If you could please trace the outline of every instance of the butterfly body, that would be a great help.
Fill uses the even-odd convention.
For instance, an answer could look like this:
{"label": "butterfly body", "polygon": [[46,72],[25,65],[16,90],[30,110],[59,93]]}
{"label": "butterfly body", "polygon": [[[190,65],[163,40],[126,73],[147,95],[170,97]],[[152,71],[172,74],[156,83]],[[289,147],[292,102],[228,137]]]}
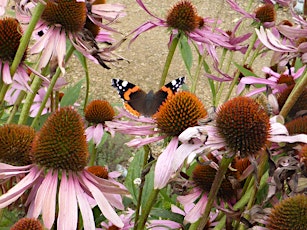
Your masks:
{"label": "butterfly body", "polygon": [[184,85],[185,77],[181,77],[170,82],[161,88],[159,91],[155,92],[151,90],[147,93],[143,91],[140,87],[133,84],[127,81],[119,79],[112,79],[112,86],[116,88],[118,92],[120,97],[124,100],[124,106],[126,110],[137,117],[141,115],[149,117],[155,114],[158,110],[162,103],[173,96],[178,90],[183,83]]}

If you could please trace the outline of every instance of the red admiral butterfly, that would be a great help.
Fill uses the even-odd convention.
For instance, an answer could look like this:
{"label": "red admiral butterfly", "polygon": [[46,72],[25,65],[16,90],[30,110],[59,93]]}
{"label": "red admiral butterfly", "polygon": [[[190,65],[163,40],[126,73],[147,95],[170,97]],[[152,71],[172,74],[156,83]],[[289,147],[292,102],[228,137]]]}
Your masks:
{"label": "red admiral butterfly", "polygon": [[118,92],[120,97],[124,100],[124,105],[125,109],[133,115],[138,116],[143,115],[149,117],[155,114],[158,110],[162,103],[173,96],[177,92],[181,85],[183,85],[185,81],[185,77],[181,77],[174,80],[163,86],[160,90],[155,93],[152,90],[148,93],[145,92],[137,86],[129,82],[118,79],[112,79],[112,86],[116,88]]}

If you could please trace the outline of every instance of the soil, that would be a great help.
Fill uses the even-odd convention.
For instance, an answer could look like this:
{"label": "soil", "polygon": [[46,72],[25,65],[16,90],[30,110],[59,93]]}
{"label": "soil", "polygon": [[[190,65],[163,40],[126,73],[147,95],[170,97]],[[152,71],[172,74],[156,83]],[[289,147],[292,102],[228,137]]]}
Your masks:
{"label": "soil", "polygon": [[[157,90],[159,82],[168,52],[167,46],[169,39],[169,34],[166,28],[158,27],[142,34],[129,46],[131,35],[127,40],[116,52],[118,54],[126,58],[129,61],[122,61],[114,64],[110,64],[111,69],[107,70],[100,66],[88,61],[89,71],[91,78],[90,92],[93,99],[103,99],[108,100],[112,103],[118,103],[120,100],[115,89],[111,85],[111,78],[118,78],[129,81],[138,85],[145,90],[149,91],[150,89]],[[233,28],[235,24],[241,17],[238,13],[234,12],[224,0],[217,1],[205,0],[191,0],[196,7],[198,14],[204,17],[219,18],[224,22],[219,26],[226,30]],[[117,21],[113,26],[123,34],[114,35],[117,39],[121,39],[146,21],[155,19],[150,16],[139,6],[135,0],[111,0],[107,3],[120,3],[125,5],[127,16]],[[161,1],[143,0],[146,7],[155,15],[161,18],[165,18],[168,11],[178,0],[167,0]],[[184,64],[177,49],[166,80],[169,81],[181,76],[186,76],[186,72]],[[84,72],[79,62],[74,59],[68,64],[68,69],[66,77],[69,82],[74,82],[84,77]],[[196,92],[199,98],[204,101],[206,107],[210,107],[211,103],[210,92],[206,78],[202,75]],[[239,3],[243,8],[247,6],[248,1],[238,0]],[[262,3],[259,1],[254,1],[252,9],[254,9]],[[241,57],[236,53],[235,57],[238,61]],[[196,66],[197,58],[195,55],[194,62]],[[286,14],[281,9],[280,14]],[[261,71],[261,65],[256,70]],[[267,60],[263,58],[262,64]],[[189,85],[189,79],[187,79],[187,85]],[[266,66],[270,64],[265,63]],[[248,29],[252,28],[246,27]]]}

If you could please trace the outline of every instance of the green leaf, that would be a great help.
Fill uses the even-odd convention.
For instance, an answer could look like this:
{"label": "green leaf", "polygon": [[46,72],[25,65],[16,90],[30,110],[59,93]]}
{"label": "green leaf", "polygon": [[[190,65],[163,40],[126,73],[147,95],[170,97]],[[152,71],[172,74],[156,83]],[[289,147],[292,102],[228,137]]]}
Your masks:
{"label": "green leaf", "polygon": [[151,167],[150,171],[145,177],[145,181],[143,189],[142,200],[142,207],[146,207],[145,206],[148,201],[148,199],[154,188],[154,167]]}
{"label": "green leaf", "polygon": [[82,66],[85,71],[88,71],[86,59],[83,54],[76,50],[75,49],[74,53],[79,60]]}
{"label": "green leaf", "polygon": [[129,166],[127,176],[124,183],[126,187],[132,196],[133,202],[136,206],[137,203],[138,193],[139,189],[137,185],[135,185],[134,181],[136,178],[140,178],[141,176],[142,165],[144,160],[144,153],[143,149],[140,149],[140,150],[136,152],[134,157],[132,161]]}
{"label": "green leaf", "polygon": [[193,60],[192,51],[190,46],[188,42],[188,40],[186,36],[181,36],[180,42],[179,45],[180,50],[181,54],[182,57],[187,70],[188,70],[189,74],[190,74],[191,69]]}
{"label": "green leaf", "polygon": [[259,77],[259,76],[254,73],[253,72],[238,64],[234,62],[234,64],[237,68],[245,77],[248,76],[252,76],[260,78]]}
{"label": "green leaf", "polygon": [[69,87],[64,90],[64,95],[60,103],[60,106],[63,107],[72,105],[78,100],[81,90],[82,84],[84,80],[85,79],[82,79],[73,86]]}
{"label": "green leaf", "polygon": [[173,212],[169,210],[153,208],[150,213],[151,215],[152,216],[153,216],[164,219],[168,219],[174,221],[178,223],[182,223],[184,217],[181,215]]}

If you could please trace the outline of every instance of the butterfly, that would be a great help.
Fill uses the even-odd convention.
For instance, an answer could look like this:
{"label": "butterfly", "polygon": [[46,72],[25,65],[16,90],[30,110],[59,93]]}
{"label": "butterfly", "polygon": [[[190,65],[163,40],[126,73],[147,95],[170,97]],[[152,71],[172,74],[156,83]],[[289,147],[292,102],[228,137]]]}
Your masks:
{"label": "butterfly", "polygon": [[143,91],[140,87],[129,82],[119,79],[112,79],[112,86],[117,89],[119,95],[123,100],[125,109],[133,115],[138,117],[142,115],[146,117],[149,117],[155,114],[159,109],[163,102],[172,97],[185,82],[185,77],[180,77],[170,82],[165,85],[158,91],[154,93],[152,90],[147,93]]}

